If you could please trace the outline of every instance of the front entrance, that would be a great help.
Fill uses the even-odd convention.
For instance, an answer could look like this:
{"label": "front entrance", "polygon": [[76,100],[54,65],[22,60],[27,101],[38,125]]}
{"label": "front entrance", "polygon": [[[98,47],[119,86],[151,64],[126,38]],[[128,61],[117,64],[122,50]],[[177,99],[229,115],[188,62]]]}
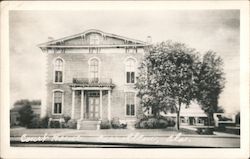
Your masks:
{"label": "front entrance", "polygon": [[86,113],[87,115],[87,119],[96,120],[98,120],[100,117],[100,100],[99,93],[95,92],[89,92],[87,96],[87,108]]}

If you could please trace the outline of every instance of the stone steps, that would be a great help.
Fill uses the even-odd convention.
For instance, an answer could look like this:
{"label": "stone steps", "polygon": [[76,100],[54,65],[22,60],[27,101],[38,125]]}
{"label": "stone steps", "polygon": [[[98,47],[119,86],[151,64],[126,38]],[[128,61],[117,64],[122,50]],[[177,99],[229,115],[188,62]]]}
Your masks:
{"label": "stone steps", "polygon": [[97,129],[99,122],[100,121],[94,121],[82,120],[78,120],[77,123],[77,129],[80,130],[97,130]]}

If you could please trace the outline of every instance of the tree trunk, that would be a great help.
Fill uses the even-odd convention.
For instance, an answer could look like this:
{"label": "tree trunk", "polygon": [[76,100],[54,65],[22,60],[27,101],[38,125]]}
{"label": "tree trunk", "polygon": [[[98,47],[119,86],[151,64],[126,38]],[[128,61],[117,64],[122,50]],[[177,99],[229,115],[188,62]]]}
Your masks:
{"label": "tree trunk", "polygon": [[181,129],[180,128],[180,113],[181,112],[177,111],[177,130]]}
{"label": "tree trunk", "polygon": [[177,130],[181,129],[180,128],[180,116],[181,104],[180,99],[178,103],[179,107],[177,109]]}

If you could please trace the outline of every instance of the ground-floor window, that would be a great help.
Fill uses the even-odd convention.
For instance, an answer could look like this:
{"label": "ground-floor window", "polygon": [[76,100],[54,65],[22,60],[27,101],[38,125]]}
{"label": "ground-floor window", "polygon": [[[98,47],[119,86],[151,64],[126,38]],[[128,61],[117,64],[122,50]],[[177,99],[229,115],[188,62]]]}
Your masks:
{"label": "ground-floor window", "polygon": [[55,91],[54,94],[54,104],[53,113],[56,114],[61,114],[62,112],[62,102],[63,92],[57,91]]}
{"label": "ground-floor window", "polygon": [[133,92],[126,92],[125,96],[126,114],[128,116],[134,116],[135,114],[135,93]]}

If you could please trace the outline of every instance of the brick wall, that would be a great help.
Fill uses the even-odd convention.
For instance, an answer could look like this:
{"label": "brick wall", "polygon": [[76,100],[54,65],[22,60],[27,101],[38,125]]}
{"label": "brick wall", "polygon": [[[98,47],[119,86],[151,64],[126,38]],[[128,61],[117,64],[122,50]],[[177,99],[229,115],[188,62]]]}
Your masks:
{"label": "brick wall", "polygon": [[[52,106],[53,90],[60,89],[64,91],[64,101],[63,116],[71,116],[72,98],[72,93],[71,88],[69,85],[72,81],[73,78],[89,78],[89,73],[88,75],[89,69],[88,60],[93,57],[96,57],[100,59],[100,78],[111,78],[113,83],[117,86],[112,90],[111,99],[111,117],[118,117],[122,119],[131,119],[131,117],[125,117],[125,91],[134,90],[132,85],[125,85],[125,60],[129,57],[133,57],[137,59],[138,67],[143,57],[143,51],[138,53],[102,53],[97,54],[85,53],[61,53],[53,54],[51,53],[47,54],[47,113],[50,117],[57,118],[61,117],[63,115],[52,115]],[[56,58],[62,58],[64,61],[64,84],[53,84],[53,63]],[[76,93],[75,98],[75,118],[80,118],[80,93]],[[103,118],[107,117],[108,94],[103,93]],[[139,100],[137,97],[137,113],[138,115],[138,110],[140,110],[139,104]],[[104,51],[108,52],[108,48]],[[114,49],[111,50],[114,52]]]}

